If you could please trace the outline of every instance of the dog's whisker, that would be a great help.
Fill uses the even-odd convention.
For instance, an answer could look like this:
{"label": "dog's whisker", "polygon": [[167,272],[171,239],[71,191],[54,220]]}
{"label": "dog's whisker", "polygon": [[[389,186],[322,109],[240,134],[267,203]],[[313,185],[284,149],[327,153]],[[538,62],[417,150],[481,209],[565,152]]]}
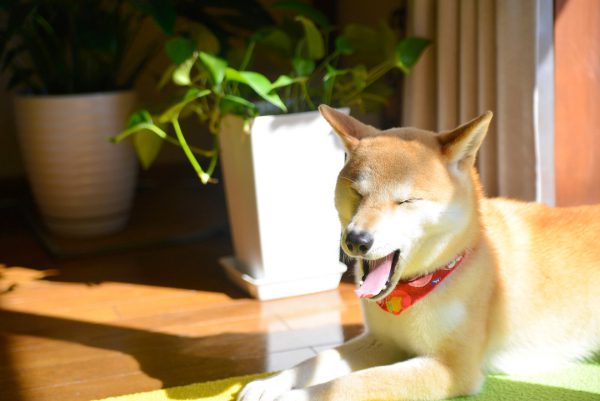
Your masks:
{"label": "dog's whisker", "polygon": [[343,179],[349,182],[354,184],[358,184],[357,181],[354,180],[348,177],[344,176],[341,176],[338,178]]}

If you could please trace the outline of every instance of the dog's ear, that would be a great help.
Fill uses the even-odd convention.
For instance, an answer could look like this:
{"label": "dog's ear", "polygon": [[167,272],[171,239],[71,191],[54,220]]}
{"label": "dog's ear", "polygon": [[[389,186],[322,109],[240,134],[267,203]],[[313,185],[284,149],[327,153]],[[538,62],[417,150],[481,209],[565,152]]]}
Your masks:
{"label": "dog's ear", "polygon": [[486,134],[493,115],[492,111],[487,112],[459,127],[449,132],[443,132],[438,135],[438,140],[441,145],[442,153],[447,157],[450,162],[456,163],[461,168],[470,168],[474,163],[477,152]]}
{"label": "dog's ear", "polygon": [[348,151],[353,151],[358,145],[360,140],[368,135],[374,128],[361,122],[350,116],[340,112],[326,105],[322,104],[319,108],[320,113],[331,126],[343,142]]}

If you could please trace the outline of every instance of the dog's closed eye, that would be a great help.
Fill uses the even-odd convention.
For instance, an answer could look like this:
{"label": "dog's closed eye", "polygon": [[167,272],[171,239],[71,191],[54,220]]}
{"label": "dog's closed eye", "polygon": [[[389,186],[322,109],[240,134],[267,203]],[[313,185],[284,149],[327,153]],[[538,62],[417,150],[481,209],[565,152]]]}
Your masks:
{"label": "dog's closed eye", "polygon": [[417,201],[422,200],[422,198],[408,198],[410,199],[398,200],[396,201],[396,205],[400,206],[401,205],[406,204],[413,203]]}
{"label": "dog's closed eye", "polygon": [[359,199],[363,198],[363,196],[357,189],[352,186],[353,187],[350,187],[351,190],[353,195],[359,198]]}

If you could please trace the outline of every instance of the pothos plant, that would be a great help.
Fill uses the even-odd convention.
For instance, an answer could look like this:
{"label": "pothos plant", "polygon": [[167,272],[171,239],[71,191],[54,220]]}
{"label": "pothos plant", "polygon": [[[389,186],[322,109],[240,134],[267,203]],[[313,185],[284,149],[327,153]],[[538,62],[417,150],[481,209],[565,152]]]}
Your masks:
{"label": "pothos plant", "polygon": [[[262,28],[250,36],[243,47],[232,47],[228,58],[218,56],[221,45],[206,27],[195,25],[193,30],[167,42],[166,51],[172,62],[159,84],[160,89],[169,81],[182,90],[182,95],[157,114],[141,109],[132,115],[126,129],[113,140],[117,143],[134,134],[134,144],[143,167],[150,167],[164,141],[180,147],[203,183],[211,182],[218,158],[218,135],[220,123],[225,116],[232,114],[244,119],[244,129],[248,131],[253,118],[259,115],[315,110],[320,102],[335,106],[364,108],[374,104],[384,104],[391,94],[381,82],[381,78],[396,69],[407,75],[429,43],[427,39],[410,37],[399,40],[390,28],[383,24],[376,28],[352,24],[336,30],[319,10],[300,2],[279,0],[274,6],[294,12],[294,17],[285,19],[280,25]],[[213,138],[212,149],[202,149],[192,146],[182,129],[181,120],[193,116],[206,125]],[[255,59],[279,60],[264,67]],[[209,160],[204,168],[199,158]]]}

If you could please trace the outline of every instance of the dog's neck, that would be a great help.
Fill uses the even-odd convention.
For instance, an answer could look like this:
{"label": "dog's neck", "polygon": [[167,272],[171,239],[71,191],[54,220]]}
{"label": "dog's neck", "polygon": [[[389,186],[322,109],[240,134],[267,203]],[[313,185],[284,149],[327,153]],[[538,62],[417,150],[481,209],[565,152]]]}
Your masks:
{"label": "dog's neck", "polygon": [[457,269],[468,256],[470,250],[466,249],[444,265],[439,267],[434,271],[425,275],[417,277],[407,281],[400,281],[392,291],[391,293],[381,300],[377,301],[377,305],[384,311],[397,315],[406,310],[420,300],[424,298],[444,281],[453,271]]}

